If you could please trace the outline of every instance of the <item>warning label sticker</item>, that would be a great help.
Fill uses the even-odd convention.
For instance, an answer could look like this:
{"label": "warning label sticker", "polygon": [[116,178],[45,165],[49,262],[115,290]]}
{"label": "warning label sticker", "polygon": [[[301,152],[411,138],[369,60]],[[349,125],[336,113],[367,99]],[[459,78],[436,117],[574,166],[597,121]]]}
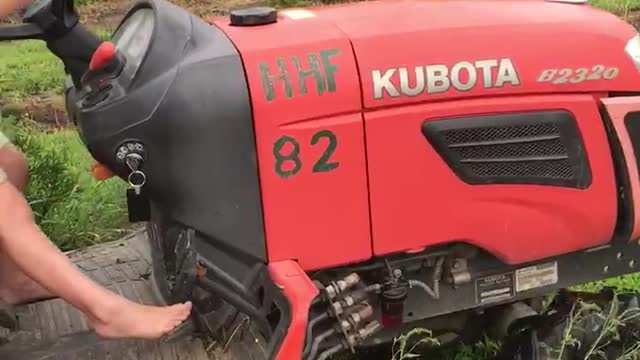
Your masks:
{"label": "warning label sticker", "polygon": [[557,262],[552,262],[520,269],[516,271],[516,291],[519,292],[525,291],[541,287],[556,284],[558,281],[558,277]]}
{"label": "warning label sticker", "polygon": [[476,303],[483,304],[496,302],[508,299],[514,296],[514,273],[506,273],[504,274],[494,275],[480,278],[475,281],[476,291]]}

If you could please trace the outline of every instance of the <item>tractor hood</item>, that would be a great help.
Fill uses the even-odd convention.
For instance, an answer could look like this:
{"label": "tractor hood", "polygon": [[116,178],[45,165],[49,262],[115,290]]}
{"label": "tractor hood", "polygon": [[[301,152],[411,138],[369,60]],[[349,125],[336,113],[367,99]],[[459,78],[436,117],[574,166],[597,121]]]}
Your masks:
{"label": "tractor hood", "polygon": [[[270,261],[296,259],[305,270],[320,269],[369,259],[380,242],[382,222],[374,220],[379,207],[368,208],[375,181],[400,174],[410,180],[429,188],[421,176],[410,177],[400,163],[420,169],[423,159],[409,161],[411,154],[419,154],[426,147],[416,120],[409,129],[399,120],[413,121],[410,116],[422,117],[435,110],[416,107],[414,114],[401,105],[460,99],[559,93],[599,93],[640,91],[640,75],[632,56],[637,56],[636,29],[613,15],[584,5],[536,0],[390,0],[361,2],[323,7],[280,10],[276,17],[272,9],[258,8],[232,12],[230,16],[209,19],[210,23],[225,33],[239,52],[249,90],[255,133],[258,162],[268,257]],[[382,107],[388,122],[372,151],[371,129],[387,120],[372,119]],[[370,173],[374,158],[388,160],[381,176]],[[422,150],[395,153],[403,141]],[[504,100],[502,111],[517,109],[515,101]],[[365,123],[367,139],[364,143]]]}
{"label": "tractor hood", "polygon": [[[333,58],[334,63],[343,64],[330,74],[335,76],[336,92],[350,87],[352,82],[359,82],[365,108],[456,98],[531,93],[636,91],[640,89],[640,75],[634,62],[625,49],[637,33],[633,27],[612,14],[585,5],[537,0],[448,0],[426,1],[405,0],[364,2],[318,8],[298,9],[281,11],[277,22],[255,27],[230,26],[227,18],[213,21],[229,35],[241,52],[249,74],[255,71],[260,84],[260,61],[271,69],[278,68],[277,59],[300,56],[300,70],[309,69],[308,54],[338,50],[347,41],[351,51],[341,53]],[[280,83],[272,91],[284,94],[288,91]],[[287,70],[296,84],[295,65]],[[357,73],[350,74],[351,67],[357,67]],[[294,85],[292,91],[294,99],[297,91]],[[312,81],[312,77],[306,77],[304,81]],[[319,69],[324,66],[320,58]]]}

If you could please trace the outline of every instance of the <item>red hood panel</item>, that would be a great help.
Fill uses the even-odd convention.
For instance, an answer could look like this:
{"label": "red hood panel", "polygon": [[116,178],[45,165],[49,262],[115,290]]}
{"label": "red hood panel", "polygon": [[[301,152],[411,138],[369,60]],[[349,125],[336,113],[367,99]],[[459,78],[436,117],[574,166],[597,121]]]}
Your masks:
{"label": "red hood panel", "polygon": [[[607,141],[593,97],[578,92],[640,91],[640,73],[625,52],[625,45],[637,32],[613,15],[584,6],[533,0],[401,0],[361,2],[329,7],[280,11],[278,22],[262,26],[240,27],[229,25],[229,18],[212,19],[212,23],[222,29],[234,43],[242,57],[252,101],[269,262],[294,259],[307,271],[361,261],[378,255],[465,238],[512,264],[600,244],[610,238],[615,221],[615,184]],[[467,186],[454,176],[433,149],[429,149],[419,129],[426,118],[517,110],[546,110],[563,107],[576,115],[595,173],[593,187],[583,192],[549,187],[538,187],[542,197],[530,192],[530,187],[509,186],[490,188]],[[393,105],[464,98],[434,104],[388,108]],[[599,203],[598,212],[579,213],[593,203]],[[565,92],[554,96],[513,96]],[[526,205],[514,208],[509,196]],[[457,213],[470,226],[458,226]],[[508,223],[502,222],[495,214],[511,217]],[[486,207],[489,197],[499,205]],[[427,219],[435,226],[425,226],[420,222]],[[577,204],[575,211],[564,204]],[[511,239],[521,239],[523,248]],[[535,205],[542,198],[547,204]]]}
{"label": "red hood panel", "polygon": [[[371,1],[315,8],[281,11],[279,23],[251,28],[235,28],[227,26],[228,19],[215,20],[230,36],[244,55],[280,51],[284,57],[294,55],[291,50],[306,45],[320,48],[329,33],[351,42],[357,63],[364,107],[368,108],[426,101],[469,97],[559,92],[637,91],[640,87],[640,74],[623,49],[636,32],[633,27],[611,14],[588,6],[536,0],[399,0],[395,1]],[[354,85],[336,83],[338,89]]]}
{"label": "red hood panel", "polygon": [[329,18],[351,39],[358,62],[365,108],[369,108],[421,101],[521,93],[564,92],[632,91],[640,89],[640,77],[633,63],[624,51],[626,44],[636,34],[634,29],[613,15],[587,6],[541,1],[407,1],[363,3],[356,6],[316,11],[319,16]]}

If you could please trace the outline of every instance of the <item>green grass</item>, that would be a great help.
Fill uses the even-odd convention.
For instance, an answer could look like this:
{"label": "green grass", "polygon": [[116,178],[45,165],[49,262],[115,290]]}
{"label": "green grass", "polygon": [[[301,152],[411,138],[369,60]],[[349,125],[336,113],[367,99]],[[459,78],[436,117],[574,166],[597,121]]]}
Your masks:
{"label": "green grass", "polygon": [[619,15],[626,14],[628,11],[640,9],[640,0],[590,0],[591,5]]}
{"label": "green grass", "polygon": [[461,345],[454,347],[442,347],[437,339],[434,338],[429,330],[423,329],[414,329],[397,338],[394,342],[391,351],[391,360],[408,360],[420,357],[431,359],[454,360],[489,360],[495,357],[499,348],[498,344],[488,339],[471,345]]}
{"label": "green grass", "polygon": [[102,182],[94,181],[90,171],[92,159],[74,130],[61,130],[50,132],[43,131],[29,125],[16,126],[16,119],[4,118],[0,129],[13,139],[16,145],[29,156],[30,183],[26,193],[36,216],[36,221],[55,244],[64,251],[121,238],[128,225],[125,209],[125,183],[119,179],[115,178]]}
{"label": "green grass", "polygon": [[[47,49],[46,45],[43,41],[33,40],[11,42],[0,42],[0,100],[18,100],[27,96],[61,94],[65,76],[63,63]],[[108,38],[110,33],[105,30],[99,29],[94,32],[102,39]]]}
{"label": "green grass", "polygon": [[623,292],[640,291],[640,273],[634,273],[623,276],[595,282],[585,284],[574,287],[576,290],[583,291],[593,291],[597,292],[604,287],[613,287]]}
{"label": "green grass", "polygon": [[60,93],[64,82],[64,71],[62,62],[48,51],[43,41],[25,41],[0,43],[0,99],[20,98],[30,95]]}
{"label": "green grass", "polygon": [[[30,184],[27,193],[38,223],[46,234],[63,250],[69,250],[119,238],[128,226],[125,203],[125,183],[118,178],[98,183],[92,177],[90,171],[92,159],[74,130],[43,131],[23,121],[19,123],[15,118],[0,117],[0,129],[11,138],[28,156],[30,163]],[[65,77],[63,63],[48,51],[44,42],[35,40],[0,43],[0,100],[6,103],[19,103],[28,97],[61,95]],[[94,32],[102,39],[109,38],[110,32],[97,28]]]}

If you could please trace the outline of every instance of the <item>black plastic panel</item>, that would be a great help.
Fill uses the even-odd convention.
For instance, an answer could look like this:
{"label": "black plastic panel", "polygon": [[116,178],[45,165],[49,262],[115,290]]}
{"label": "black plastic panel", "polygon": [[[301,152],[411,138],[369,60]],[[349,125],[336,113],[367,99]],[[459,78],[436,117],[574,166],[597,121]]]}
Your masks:
{"label": "black plastic panel", "polygon": [[631,188],[628,168],[621,144],[614,126],[610,117],[605,107],[600,103],[599,111],[605,127],[612,154],[612,161],[614,166],[616,181],[618,192],[618,211],[617,222],[612,242],[628,242],[632,235],[634,220],[634,209],[633,198],[631,195]]}
{"label": "black plastic panel", "polygon": [[[634,153],[636,159],[640,159],[640,112],[629,112],[625,117],[625,126],[627,130],[629,137],[631,143],[633,147]],[[639,164],[639,172],[640,170],[640,162]]]}
{"label": "black plastic panel", "polygon": [[[69,111],[77,122],[82,137],[93,156],[125,180],[130,170],[115,157],[119,147],[128,140],[144,145],[146,157],[141,168],[148,178],[144,188],[155,207],[163,209],[164,215],[173,222],[195,229],[209,244],[232,262],[246,265],[267,261],[251,105],[242,61],[237,50],[223,32],[180,8],[164,0],[141,0],[132,7],[152,7],[156,15],[154,33],[143,63],[134,75],[127,70],[115,81],[108,99],[92,108],[83,107],[81,100],[84,94],[76,89],[69,90]],[[224,270],[230,273],[243,273],[235,268]]]}
{"label": "black plastic panel", "polygon": [[470,184],[524,184],[561,186],[577,188],[587,188],[591,182],[591,173],[583,143],[574,118],[570,113],[562,111],[545,111],[479,116],[426,121],[423,125],[423,134],[457,175],[464,181]]}
{"label": "black plastic panel", "polygon": [[[259,262],[243,262],[244,257],[238,257],[215,246],[203,235],[194,230],[168,221],[159,210],[153,208],[153,221],[148,226],[154,259],[153,264],[153,275],[159,291],[167,303],[175,303],[190,300],[194,302],[194,309],[199,329],[209,334],[220,334],[227,330],[236,328],[239,313],[246,315],[251,319],[255,329],[267,343],[264,344],[250,344],[256,346],[246,350],[254,353],[252,359],[273,359],[286,334],[291,322],[291,309],[288,300],[271,279],[266,264]],[[204,277],[198,276],[198,267],[206,269]],[[257,351],[262,351],[266,354],[259,355]]]}
{"label": "black plastic panel", "polygon": [[[455,313],[475,309],[487,308],[538,297],[543,297],[559,289],[565,289],[578,285],[612,278],[623,275],[636,273],[640,262],[640,246],[634,242],[618,242],[609,247],[603,247],[589,251],[575,252],[533,263],[525,264],[518,266],[508,266],[493,258],[480,257],[469,264],[471,271],[471,281],[454,287],[449,284],[440,284],[440,300],[426,299],[423,290],[416,287],[409,290],[409,296],[405,305],[405,313],[404,328],[384,330],[368,340],[368,344],[373,345],[374,340],[393,341],[398,332],[406,332],[417,327],[433,329],[428,323],[417,323],[425,319],[432,319],[439,316],[450,316]],[[557,279],[556,283],[520,291],[511,288],[510,295],[494,302],[482,303],[478,302],[478,290],[477,283],[485,279],[496,277],[505,277],[511,279],[517,276],[517,270],[532,266],[553,264],[557,265]],[[517,287],[516,283],[509,281],[507,287]]]}

